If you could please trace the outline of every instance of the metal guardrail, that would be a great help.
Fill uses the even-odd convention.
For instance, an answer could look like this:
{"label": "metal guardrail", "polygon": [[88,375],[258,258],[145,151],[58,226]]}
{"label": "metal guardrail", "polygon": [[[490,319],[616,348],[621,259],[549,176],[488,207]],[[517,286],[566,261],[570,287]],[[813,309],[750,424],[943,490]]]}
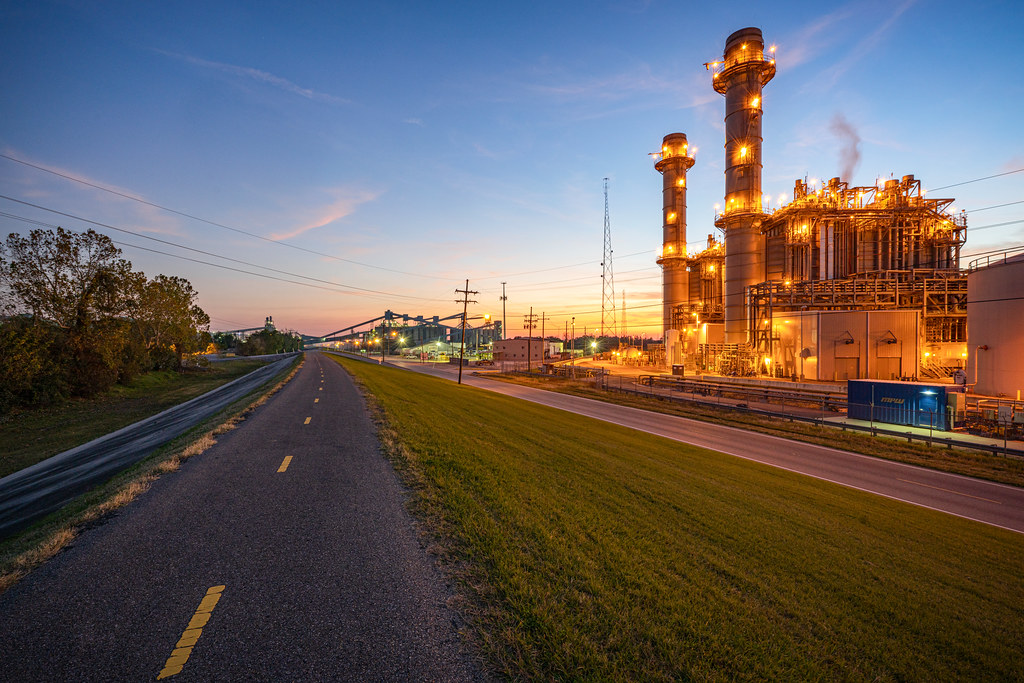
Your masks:
{"label": "metal guardrail", "polygon": [[676,377],[667,377],[663,375],[639,375],[638,380],[641,385],[661,386],[676,391],[696,394],[721,396],[728,395],[748,400],[776,401],[785,404],[788,400],[792,405],[809,403],[831,412],[845,411],[847,407],[846,393],[824,390],[791,390],[774,387],[761,387],[703,379]]}
{"label": "metal guardrail", "polygon": [[1007,250],[998,254],[977,258],[969,262],[967,271],[973,271],[993,265],[1008,263],[1012,259],[1024,255],[1024,246]]}
{"label": "metal guardrail", "polygon": [[53,456],[0,479],[0,541],[11,536],[139,461],[254,390],[266,384],[292,361],[293,353],[279,360],[266,365],[197,397],[94,440]]}
{"label": "metal guardrail", "polygon": [[744,404],[723,403],[719,402],[655,392],[653,385],[650,391],[644,391],[638,388],[634,389],[602,383],[602,388],[606,390],[651,397],[674,402],[695,404],[746,413],[794,421],[847,430],[905,439],[909,442],[919,441],[934,445],[943,445],[950,449],[954,447],[969,450],[975,450],[1008,457],[1024,458],[1024,450],[1010,448],[1004,443],[1001,447],[997,444],[980,444],[928,434],[915,434],[911,432],[898,431],[875,425],[868,426],[828,421],[822,417],[812,417],[790,413],[771,411],[754,408]]}

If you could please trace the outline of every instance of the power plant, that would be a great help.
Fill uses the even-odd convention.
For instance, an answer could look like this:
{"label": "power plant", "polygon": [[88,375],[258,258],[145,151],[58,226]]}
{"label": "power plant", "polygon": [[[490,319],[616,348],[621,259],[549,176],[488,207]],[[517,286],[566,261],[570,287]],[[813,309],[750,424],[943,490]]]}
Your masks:
{"label": "power plant", "polygon": [[725,96],[725,200],[713,223],[724,235],[722,242],[709,235],[706,249],[691,256],[686,253],[686,173],[694,164],[684,133],[667,134],[655,167],[663,176],[663,248],[657,262],[663,268],[665,363],[674,367],[736,375],[756,374],[789,379],[827,380],[944,377],[967,364],[967,273],[959,268],[960,250],[966,239],[966,215],[950,213],[951,199],[926,198],[920,181],[912,175],[881,181],[874,187],[853,187],[838,177],[821,184],[797,179],[791,203],[770,211],[761,197],[763,88],[776,74],[775,47],[765,48],[761,30],[750,26],[728,36],[722,59],[704,65],[712,74],[712,89]]}

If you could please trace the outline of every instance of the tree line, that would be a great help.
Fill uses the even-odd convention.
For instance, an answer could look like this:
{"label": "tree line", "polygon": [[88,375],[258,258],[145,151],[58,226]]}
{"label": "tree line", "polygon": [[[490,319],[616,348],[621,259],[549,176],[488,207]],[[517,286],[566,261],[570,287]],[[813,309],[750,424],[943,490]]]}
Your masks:
{"label": "tree line", "polygon": [[248,356],[283,353],[300,351],[304,348],[301,336],[293,333],[286,333],[273,329],[268,328],[252,334],[242,341],[234,334],[222,332],[217,332],[212,335],[213,342],[220,350],[232,350],[239,355]]}
{"label": "tree line", "polygon": [[12,232],[0,248],[0,414],[13,407],[46,404],[72,396],[89,396],[110,388],[115,383],[126,384],[141,373],[157,369],[181,369],[187,355],[206,348],[210,342],[208,316],[196,303],[197,293],[187,279],[163,274],[150,278],[135,270],[109,238],[92,230],[81,233],[58,228],[54,230],[35,229],[25,236]]}

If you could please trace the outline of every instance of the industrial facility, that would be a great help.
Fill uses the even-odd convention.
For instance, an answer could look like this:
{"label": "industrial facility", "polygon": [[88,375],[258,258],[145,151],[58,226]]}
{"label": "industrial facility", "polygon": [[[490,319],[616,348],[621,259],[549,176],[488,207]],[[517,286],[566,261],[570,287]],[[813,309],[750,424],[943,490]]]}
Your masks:
{"label": "industrial facility", "polygon": [[744,28],[727,37],[723,58],[705,65],[712,75],[712,89],[725,96],[725,200],[713,223],[724,234],[721,242],[709,235],[706,248],[690,256],[686,246],[686,173],[694,164],[684,133],[666,135],[654,166],[663,178],[663,246],[658,262],[663,268],[665,364],[685,370],[704,370],[727,375],[757,375],[804,380],[944,378],[967,364],[968,274],[959,267],[960,250],[966,239],[966,216],[949,211],[953,200],[926,197],[919,180],[912,175],[880,181],[876,187],[853,187],[839,177],[820,184],[796,179],[792,202],[770,211],[761,193],[763,89],[776,74],[775,48],[766,49],[759,28]]}

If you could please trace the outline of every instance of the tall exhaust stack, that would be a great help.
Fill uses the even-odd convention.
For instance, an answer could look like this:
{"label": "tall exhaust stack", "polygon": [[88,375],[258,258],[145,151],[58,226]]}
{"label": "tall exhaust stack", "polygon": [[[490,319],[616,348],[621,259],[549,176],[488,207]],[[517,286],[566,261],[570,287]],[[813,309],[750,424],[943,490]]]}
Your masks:
{"label": "tall exhaust stack", "polygon": [[654,168],[663,175],[663,248],[657,262],[663,269],[663,328],[667,351],[669,340],[668,330],[673,329],[673,310],[677,305],[688,302],[689,275],[687,271],[686,252],[686,174],[696,161],[689,155],[686,135],[682,133],[672,133],[664,137],[659,159]]}
{"label": "tall exhaust stack", "polygon": [[725,315],[725,343],[747,343],[749,333],[745,297],[746,287],[764,281],[766,276],[763,236],[760,232],[762,213],[761,173],[762,169],[762,89],[775,74],[774,47],[766,56],[760,28],[748,27],[735,32],[727,38],[723,60],[712,64],[714,89],[725,96],[725,196],[723,210],[714,223],[724,230],[725,254],[724,293]]}

